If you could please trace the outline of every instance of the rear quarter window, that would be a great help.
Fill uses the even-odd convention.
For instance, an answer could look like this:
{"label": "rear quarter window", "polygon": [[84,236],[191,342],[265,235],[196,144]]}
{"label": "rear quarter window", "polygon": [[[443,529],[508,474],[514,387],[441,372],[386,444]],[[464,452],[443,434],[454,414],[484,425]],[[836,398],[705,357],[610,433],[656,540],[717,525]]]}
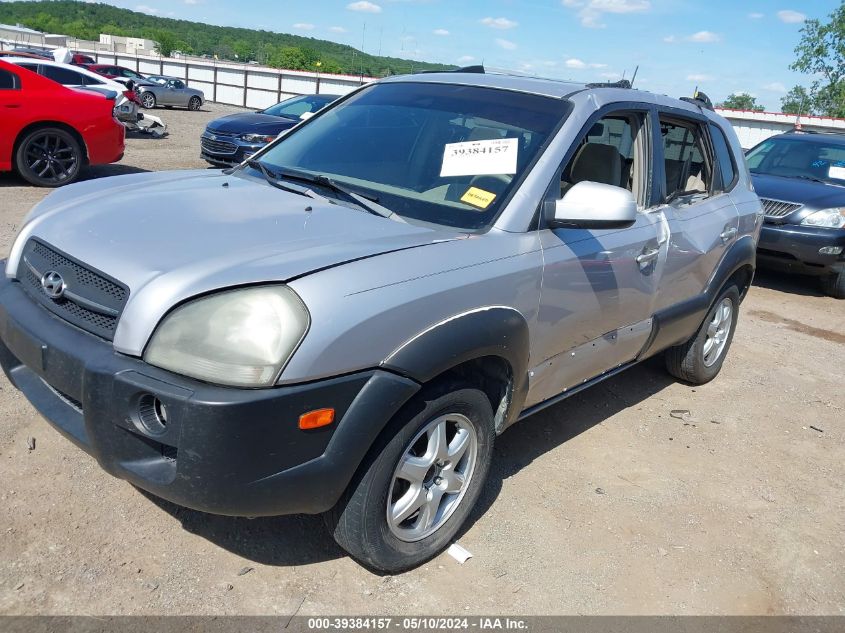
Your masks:
{"label": "rear quarter window", "polygon": [[20,82],[17,75],[4,69],[0,69],[0,90],[16,90],[20,88]]}
{"label": "rear quarter window", "polygon": [[737,172],[735,162],[727,140],[722,130],[716,125],[710,124],[710,133],[716,159],[717,163],[717,170],[721,178],[721,189],[728,192],[735,185]]}

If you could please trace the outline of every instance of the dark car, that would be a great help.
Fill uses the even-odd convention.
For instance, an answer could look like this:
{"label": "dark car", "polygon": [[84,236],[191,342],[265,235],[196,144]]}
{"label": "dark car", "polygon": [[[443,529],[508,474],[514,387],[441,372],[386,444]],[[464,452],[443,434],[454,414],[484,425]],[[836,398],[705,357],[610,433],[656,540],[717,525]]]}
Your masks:
{"label": "dark car", "polygon": [[845,297],[845,134],[820,134],[791,132],[769,138],[751,149],[747,155],[747,162],[753,177],[754,186],[763,204],[765,216],[757,251],[760,267],[772,267],[787,271],[819,276],[825,293],[840,299]]}
{"label": "dark car", "polygon": [[21,56],[31,56],[40,58],[54,60],[53,53],[50,49],[35,47],[16,47],[14,50],[5,52],[6,55]]}
{"label": "dark car", "polygon": [[229,166],[239,164],[273,140],[282,132],[292,127],[311,114],[316,112],[338,98],[340,95],[314,94],[291,98],[258,112],[232,114],[211,121],[201,137],[201,157],[211,164],[218,166]]}

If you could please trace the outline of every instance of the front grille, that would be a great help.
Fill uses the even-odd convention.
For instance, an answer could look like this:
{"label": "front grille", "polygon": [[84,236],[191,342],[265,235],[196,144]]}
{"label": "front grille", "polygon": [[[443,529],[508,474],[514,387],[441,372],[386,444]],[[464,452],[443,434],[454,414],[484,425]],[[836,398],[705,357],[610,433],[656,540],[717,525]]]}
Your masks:
{"label": "front grille", "polygon": [[[128,288],[116,281],[47,245],[35,239],[30,239],[25,246],[18,269],[18,279],[29,295],[50,311],[80,328],[109,340],[113,339],[118,320],[129,294]],[[43,275],[52,271],[57,272],[64,281],[67,292],[57,300],[48,296],[42,284]]]}
{"label": "front grille", "polygon": [[784,217],[799,209],[804,205],[801,204],[788,202],[764,198],[761,198],[765,215],[770,218],[779,218]]}
{"label": "front grille", "polygon": [[208,135],[219,137],[233,137],[238,134],[235,132],[220,131],[207,127],[205,131]]}
{"label": "front grille", "polygon": [[234,143],[216,140],[213,140],[207,137],[201,137],[201,143],[202,149],[215,154],[233,154],[237,151],[237,147]]}

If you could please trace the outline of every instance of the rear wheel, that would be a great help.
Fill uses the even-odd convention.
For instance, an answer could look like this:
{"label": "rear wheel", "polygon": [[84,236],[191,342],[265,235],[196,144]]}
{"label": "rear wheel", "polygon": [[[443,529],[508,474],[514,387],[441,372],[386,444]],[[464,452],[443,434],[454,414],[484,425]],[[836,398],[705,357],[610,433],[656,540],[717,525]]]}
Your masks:
{"label": "rear wheel", "polygon": [[155,95],[150,92],[143,92],[140,98],[141,104],[144,108],[149,109],[153,109],[156,105],[156,99]]}
{"label": "rear wheel", "polygon": [[393,573],[414,567],[433,557],[448,546],[476,503],[489,469],[494,439],[492,407],[483,391],[462,384],[450,383],[434,386],[416,397],[390,423],[341,501],[326,517],[328,525],[339,545],[365,565],[381,571]]}
{"label": "rear wheel", "polygon": [[828,275],[821,279],[823,292],[830,296],[839,299],[845,299],[845,273],[841,272]]}
{"label": "rear wheel", "polygon": [[201,101],[199,97],[194,96],[189,100],[188,109],[194,111],[200,110],[201,105]]}
{"label": "rear wheel", "polygon": [[667,370],[674,376],[691,384],[703,384],[713,379],[719,373],[732,341],[738,316],[739,300],[739,292],[736,286],[729,286],[716,300],[696,334],[685,343],[668,349],[665,357]]}
{"label": "rear wheel", "polygon": [[77,178],[83,162],[83,152],[80,144],[72,134],[60,128],[41,128],[31,132],[22,139],[16,151],[16,167],[21,176],[31,184],[44,187],[57,187],[71,182]]}

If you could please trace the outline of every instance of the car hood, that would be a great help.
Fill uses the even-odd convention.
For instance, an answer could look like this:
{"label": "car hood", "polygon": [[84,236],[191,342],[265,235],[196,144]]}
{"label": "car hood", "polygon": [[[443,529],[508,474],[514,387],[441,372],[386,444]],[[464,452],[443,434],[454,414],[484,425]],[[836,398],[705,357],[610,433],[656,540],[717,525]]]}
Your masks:
{"label": "car hood", "polygon": [[841,206],[845,206],[845,187],[802,179],[758,174],[753,174],[752,178],[755,190],[759,197],[805,205],[806,208],[816,210]]}
{"label": "car hood", "polygon": [[14,244],[7,267],[7,275],[16,275],[23,245],[31,235],[40,238],[56,248],[129,286],[130,296],[116,330],[114,342],[116,350],[139,356],[160,317],[175,305],[191,297],[224,288],[247,284],[283,282],[349,261],[462,237],[459,232],[427,228],[383,218],[341,205],[330,204],[279,190],[266,183],[249,177],[229,176],[216,169],[128,175],[84,182],[59,189],[32,210]]}
{"label": "car hood", "polygon": [[256,133],[277,134],[296,125],[300,121],[292,119],[259,113],[239,113],[225,116],[214,120],[207,125],[207,129],[213,133],[235,133],[239,134]]}

